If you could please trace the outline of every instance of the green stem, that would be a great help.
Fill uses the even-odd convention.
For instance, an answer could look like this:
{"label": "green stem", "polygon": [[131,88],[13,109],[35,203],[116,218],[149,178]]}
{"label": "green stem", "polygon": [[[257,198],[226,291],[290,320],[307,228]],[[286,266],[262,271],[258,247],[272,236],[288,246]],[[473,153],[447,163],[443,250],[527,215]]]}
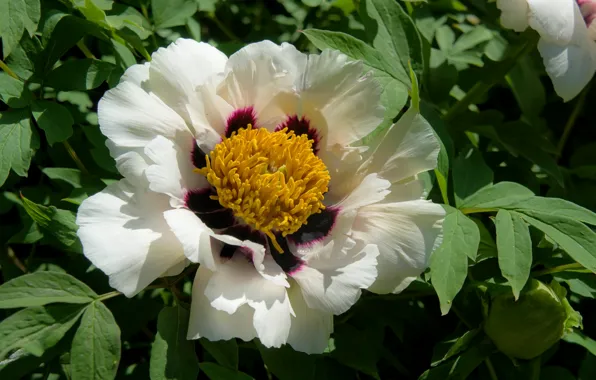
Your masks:
{"label": "green stem", "polygon": [[557,146],[557,156],[560,158],[562,155],[566,143],[578,117],[580,113],[583,108],[586,98],[586,96],[589,91],[590,85],[588,85],[582,92],[574,107],[572,112],[566,124],[562,135]]}
{"label": "green stem", "polygon": [[498,380],[498,376],[497,375],[494,367],[489,357],[488,356],[485,360],[485,364],[488,370],[491,380]]}
{"label": "green stem", "polygon": [[557,273],[569,270],[583,269],[584,268],[581,264],[577,263],[573,263],[571,264],[567,264],[541,270],[537,271],[533,273],[532,274],[533,277],[537,277],[549,274]]}
{"label": "green stem", "polygon": [[20,80],[20,79],[2,60],[0,60],[0,69],[1,69],[7,73],[10,76],[16,79]]}
{"label": "green stem", "polygon": [[77,46],[83,53],[87,58],[96,59],[96,58],[86,45],[83,39],[82,39],[76,43]]}
{"label": "green stem", "polygon": [[66,139],[63,143],[63,144],[66,150],[73,160],[81,172],[88,175],[90,173],[89,172],[84,165],[72,147]]}
{"label": "green stem", "polygon": [[513,48],[508,58],[501,62],[495,69],[496,73],[489,76],[486,81],[481,81],[477,83],[467,92],[465,96],[452,107],[443,115],[443,119],[448,122],[453,121],[455,117],[462,113],[481,96],[485,93],[497,83],[518,63],[520,58],[529,52],[535,47],[537,40],[536,35],[527,39],[522,43]]}
{"label": "green stem", "polygon": [[214,13],[210,13],[209,16],[210,18],[226,36],[232,40],[237,42],[241,41],[227,26],[220,21]]}
{"label": "green stem", "polygon": [[101,301],[105,301],[106,300],[123,294],[117,291],[111,291],[113,292],[106,293],[99,296],[97,300]]}

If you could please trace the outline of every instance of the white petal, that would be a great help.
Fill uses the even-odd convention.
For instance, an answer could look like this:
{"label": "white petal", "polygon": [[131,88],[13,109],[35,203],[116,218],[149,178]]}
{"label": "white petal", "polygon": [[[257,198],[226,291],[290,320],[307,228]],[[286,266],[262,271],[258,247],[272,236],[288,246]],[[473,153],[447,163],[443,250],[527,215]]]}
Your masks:
{"label": "white petal", "polygon": [[378,264],[378,277],[369,290],[378,293],[385,293],[394,292],[399,285],[407,278],[417,276],[426,269],[431,254],[438,241],[441,231],[445,211],[440,205],[424,200],[417,200],[397,203],[369,205],[360,209],[352,228],[352,237],[364,244],[374,243],[378,246],[380,254],[377,258]]}
{"label": "white petal", "polygon": [[376,258],[379,253],[376,245],[372,244],[362,247],[357,247],[344,254],[322,254],[318,256],[313,255],[309,258],[308,262],[290,276],[300,285],[306,304],[310,307],[329,312],[338,315],[348,310],[359,298],[361,294],[361,289],[367,289],[374,281],[377,274],[377,262]]}
{"label": "white petal", "polygon": [[281,91],[292,92],[294,85],[299,74],[303,71],[306,64],[306,55],[296,50],[294,46],[287,44],[277,45],[269,41],[262,41],[257,43],[250,44],[241,49],[230,57],[226,65],[226,76],[218,89],[218,94],[236,109],[250,106],[254,106],[257,115],[264,109],[268,107],[276,95]]}
{"label": "white petal", "polygon": [[187,267],[190,262],[189,261],[185,259],[169,269],[161,275],[164,276],[174,276],[178,275]]}
{"label": "white petal", "polygon": [[369,134],[383,121],[384,111],[380,100],[381,90],[380,86],[373,78],[371,72],[363,76],[363,64],[359,61],[350,61],[347,56],[335,50],[325,50],[319,55],[309,55],[305,73],[299,78],[297,85],[303,109],[310,107],[320,110],[326,120],[328,128],[327,145],[337,144],[344,146],[356,141]]}
{"label": "white petal", "polygon": [[127,69],[120,79],[118,83],[125,82],[130,82],[141,88],[148,88],[149,72],[150,63],[148,62],[142,64],[137,64],[133,65]]}
{"label": "white petal", "polygon": [[551,42],[559,44],[568,44],[578,37],[577,33],[587,33],[587,29],[575,0],[527,0],[529,8],[529,25],[540,34],[541,37]]}
{"label": "white petal", "polygon": [[194,140],[190,136],[185,142],[185,146],[181,146],[170,140],[162,136],[158,136],[145,147],[144,153],[152,162],[145,172],[151,190],[157,192],[167,194],[177,199],[181,205],[187,190],[199,189],[209,185],[205,177],[197,173],[193,172],[194,167],[191,161],[191,154]]}
{"label": "white petal", "polygon": [[175,112],[154,95],[147,92],[132,81],[124,81],[104,94],[98,105],[98,115],[100,128],[103,133],[118,146],[125,147],[143,147],[158,135],[173,139],[180,134],[191,134],[183,119]]}
{"label": "white petal", "polygon": [[384,199],[390,192],[391,183],[387,180],[379,177],[375,172],[366,176],[358,186],[343,200],[338,205],[342,211],[357,210],[357,209],[366,205],[376,203]]}
{"label": "white petal", "polygon": [[145,176],[145,171],[149,165],[147,156],[144,153],[142,148],[136,148],[120,147],[110,140],[106,140],[106,145],[110,151],[110,155],[115,159],[116,167],[121,174],[132,183],[136,184],[140,187],[148,187],[148,182]]}
{"label": "white petal", "polygon": [[375,172],[384,178],[392,182],[397,182],[425,171],[433,169],[437,166],[437,159],[440,149],[440,144],[431,126],[414,108],[410,108],[387,132],[364,166],[368,173]]}
{"label": "white petal", "polygon": [[284,286],[280,286],[260,276],[251,263],[241,255],[234,255],[231,259],[221,264],[211,277],[204,291],[205,295],[210,301],[212,307],[230,314],[236,313],[240,307],[247,304],[255,310],[254,317],[254,327],[261,342],[268,347],[279,347],[286,342],[290,328],[290,316],[293,312]]}
{"label": "white petal", "polygon": [[292,321],[291,319],[294,314],[288,295],[284,287],[274,286],[264,286],[260,295],[259,300],[249,300],[249,305],[255,310],[254,317],[254,326],[261,343],[267,347],[279,347],[287,342]]}
{"label": "white petal", "polygon": [[212,306],[219,310],[225,311],[229,313],[234,313],[238,307],[251,301],[259,301],[275,291],[280,298],[285,292],[285,287],[276,284],[266,279],[259,274],[252,263],[242,255],[237,254],[220,265],[211,279],[204,293],[210,301]]}
{"label": "white petal", "polygon": [[505,28],[512,29],[517,32],[523,32],[528,26],[529,9],[527,0],[497,0],[497,6],[501,11],[501,23]]}
{"label": "white petal", "polygon": [[169,207],[167,196],[132,188],[123,180],[109,186],[101,192],[86,199],[79,208],[76,222],[79,226],[78,235],[82,243],[85,256],[97,267],[110,277],[110,285],[130,297],[136,294],[157,278],[185,260],[182,247],[176,238],[171,232],[162,215],[163,211]]}
{"label": "white petal", "polygon": [[205,141],[210,149],[219,141],[219,136],[223,128],[221,114],[218,122],[214,126],[209,116],[219,113],[220,109],[216,107],[220,102],[216,99],[215,86],[222,80],[227,58],[224,54],[211,45],[189,39],[179,39],[165,48],[161,48],[153,54],[150,69],[150,80],[151,90],[158,96],[171,108],[183,117],[187,124],[191,126],[197,139],[201,142]]}
{"label": "white petal", "polygon": [[580,46],[574,45],[560,45],[541,39],[538,44],[538,48],[543,58],[546,70],[550,77],[556,92],[564,101],[568,101],[578,95],[581,91],[591,80],[596,70],[596,43],[586,39],[586,42]]}
{"label": "white petal", "polygon": [[164,217],[171,229],[183,246],[185,256],[192,262],[197,262],[211,270],[216,270],[216,258],[214,255],[214,250],[211,245],[211,236],[212,232],[192,211],[182,208],[169,210],[164,212]]}
{"label": "white petal", "polygon": [[288,291],[292,307],[296,316],[292,319],[288,342],[295,350],[311,354],[315,354],[322,353],[327,346],[330,335],[333,330],[333,314],[329,312],[319,310],[308,307],[297,284],[294,281]]}
{"label": "white petal", "polygon": [[234,314],[229,314],[223,311],[217,310],[210,305],[210,300],[205,296],[205,292],[207,285],[210,281],[213,273],[201,265],[196,274],[192,291],[192,299],[188,332],[187,339],[197,339],[203,337],[213,341],[222,340],[229,340],[237,337],[245,341],[249,341],[257,337],[257,333],[253,326],[253,309],[247,305],[241,306]]}

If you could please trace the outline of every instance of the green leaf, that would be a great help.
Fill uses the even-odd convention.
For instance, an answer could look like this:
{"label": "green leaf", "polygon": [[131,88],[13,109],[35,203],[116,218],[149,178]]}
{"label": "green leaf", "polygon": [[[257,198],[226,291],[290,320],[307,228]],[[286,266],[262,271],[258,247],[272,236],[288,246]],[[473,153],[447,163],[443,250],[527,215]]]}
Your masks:
{"label": "green leaf", "polygon": [[14,78],[4,72],[0,72],[0,100],[12,108],[22,108],[27,106],[30,102],[32,98],[32,94],[22,81]]}
{"label": "green leaf", "polygon": [[186,336],[188,328],[189,312],[180,306],[164,307],[159,314],[157,324],[157,334],[151,350],[150,372],[152,380],[167,379],[172,379],[181,380],[186,379],[193,380],[197,378],[199,371],[199,366],[197,357],[195,351],[193,341],[187,340]]}
{"label": "green leaf", "polygon": [[64,303],[88,303],[93,301],[98,295],[85,284],[70,275],[65,273],[41,271],[21,276],[11,280],[5,283],[0,286],[0,308],[14,308],[47,305],[46,304],[59,302]]}
{"label": "green leaf", "polygon": [[497,214],[495,224],[496,222],[498,258],[499,266],[503,275],[510,283],[516,301],[519,297],[520,291],[525,285],[529,277],[532,261],[532,243],[528,227],[517,213],[504,210],[500,210]]}
{"label": "green leaf", "polygon": [[361,4],[362,17],[368,32],[377,30],[373,38],[373,45],[382,55],[385,61],[395,67],[400,65],[407,74],[409,65],[411,64],[418,77],[421,77],[424,69],[424,63],[422,41],[420,36],[412,20],[397,2],[393,0],[363,0]]}
{"label": "green leaf", "polygon": [[36,356],[40,356],[49,348],[55,345],[75,323],[83,312],[85,305],[69,304],[56,304],[58,305],[39,306],[31,307],[18,311],[2,321],[0,324],[0,340],[2,344],[0,347],[0,361],[7,357],[6,355],[20,348]]}
{"label": "green leaf", "polygon": [[49,144],[52,145],[57,142],[62,142],[67,140],[73,133],[72,125],[75,123],[70,113],[67,108],[55,102],[43,100],[37,100],[32,103],[32,113],[38,125],[45,133]]}
{"label": "green leaf", "polygon": [[31,216],[31,218],[45,230],[52,234],[55,237],[64,245],[69,246],[73,244],[77,239],[76,231],[78,227],[75,222],[75,217],[72,212],[65,210],[58,209],[53,206],[49,206],[49,207],[37,204],[22,196],[24,210]]}
{"label": "green leaf", "polygon": [[67,183],[75,188],[82,188],[82,174],[79,169],[67,168],[60,168],[54,167],[52,168],[45,168],[41,171],[52,180],[59,180],[63,181]]}
{"label": "green leaf", "polygon": [[505,208],[518,211],[530,216],[540,218],[540,214],[545,214],[573,219],[587,224],[596,225],[596,213],[591,211],[572,202],[557,198],[535,197],[515,202],[504,206]]}
{"label": "green leaf", "polygon": [[452,47],[451,51],[455,53],[463,52],[473,48],[480,44],[481,44],[490,40],[494,37],[490,30],[480,25],[467,32],[460,36]]}
{"label": "green leaf", "polygon": [[2,186],[7,178],[11,169],[20,176],[27,176],[27,174],[33,154],[32,146],[34,142],[32,139],[33,132],[30,124],[30,116],[28,110],[12,110],[0,112],[0,186]]}
{"label": "green leaf", "polygon": [[520,184],[512,182],[500,182],[496,184],[482,189],[467,198],[459,207],[461,209],[495,209],[512,204],[514,204],[519,201],[523,201],[534,196],[533,192]]}
{"label": "green leaf", "polygon": [[459,211],[459,210],[449,212],[446,217],[443,224],[443,242],[432,254],[430,263],[431,273],[431,282],[438,295],[440,301],[441,311],[443,315],[447,314],[452,304],[453,300],[460,290],[463,285],[467,275],[468,263],[468,258],[475,259],[477,254],[480,240],[480,234],[477,226],[474,222]]}
{"label": "green leaf", "polygon": [[107,21],[105,12],[92,0],[71,0],[71,2],[77,10],[79,10],[87,20],[96,23],[101,26],[109,29],[109,25]]}
{"label": "green leaf", "polygon": [[540,115],[544,108],[546,103],[546,96],[544,87],[540,79],[539,71],[532,65],[532,61],[529,56],[523,56],[507,75],[506,79],[524,115],[528,117],[535,117]]}
{"label": "green leaf", "polygon": [[201,338],[199,341],[203,347],[210,355],[214,357],[217,362],[223,366],[234,369],[238,369],[238,347],[237,343],[235,339],[224,341],[210,341],[205,338]]}
{"label": "green leaf", "polygon": [[181,26],[186,24],[187,19],[195,14],[197,10],[197,4],[195,1],[181,0],[151,0],[151,6],[154,24],[156,29],[170,28],[176,26]]}
{"label": "green leaf", "polygon": [[573,332],[566,334],[563,338],[566,342],[576,344],[581,346],[587,349],[592,355],[596,355],[596,341],[577,330],[574,330]]}
{"label": "green leaf", "polygon": [[315,356],[295,351],[286,344],[280,348],[265,348],[262,344],[257,343],[262,358],[268,370],[280,380],[293,380],[312,379],[315,373],[316,360]]}
{"label": "green leaf", "polygon": [[216,364],[217,363],[204,362],[199,365],[201,370],[205,373],[208,378],[212,380],[249,380],[254,378],[242,372],[235,370]]}
{"label": "green leaf", "polygon": [[40,51],[42,49],[40,40],[37,36],[29,37],[29,34],[24,34],[19,44],[13,50],[5,62],[16,75],[21,79],[27,80],[31,77],[34,71],[34,64]]}
{"label": "green leaf", "polygon": [[[382,355],[382,345],[384,334],[383,327],[379,328],[376,324],[368,324],[363,328],[357,327],[347,323],[335,326],[334,337],[334,344],[335,348],[329,355],[344,365],[355,369],[375,378],[379,378],[377,364]],[[365,345],[361,344],[364,340],[368,343]]]}
{"label": "green leaf", "polygon": [[90,303],[82,317],[81,322],[74,336],[70,353],[71,360],[70,362],[71,376],[73,380],[110,380],[116,377],[121,350],[120,329],[111,312],[100,300]]}
{"label": "green leaf", "polygon": [[108,23],[114,28],[119,29],[127,28],[134,32],[139,38],[143,40],[147,38],[151,35],[151,25],[144,16],[133,7],[121,5],[122,4],[114,4],[112,11],[113,14],[107,16]]}
{"label": "green leaf", "polygon": [[0,0],[0,38],[2,38],[3,52],[4,58],[8,57],[12,51],[18,44],[26,28],[30,35],[36,32],[38,21],[39,23],[41,13],[40,8],[40,0]]}
{"label": "green leaf", "polygon": [[454,160],[452,168],[453,172],[453,182],[456,204],[459,205],[463,203],[466,198],[474,194],[485,187],[492,185],[493,177],[492,171],[485,163],[480,152],[474,149],[472,150],[463,152]]}
{"label": "green leaf", "polygon": [[536,214],[532,216],[521,214],[524,220],[545,233],[576,261],[589,270],[596,273],[596,233],[583,224],[575,220],[566,217],[544,214]]}
{"label": "green leaf", "polygon": [[[450,359],[455,356],[460,354],[468,348],[478,335],[481,330],[477,329],[467,331],[460,336],[440,343],[435,348],[433,355],[433,361],[430,366],[435,366],[440,364]],[[437,348],[439,348],[439,352],[437,352]]]}
{"label": "green leaf", "polygon": [[558,281],[567,283],[571,292],[575,293],[583,297],[592,298],[596,298],[596,277],[591,273],[563,272],[552,275]]}
{"label": "green leaf", "polygon": [[54,64],[72,47],[86,35],[91,34],[98,38],[107,42],[109,39],[104,35],[104,30],[94,23],[81,18],[61,13],[57,13],[51,16],[51,22],[46,21],[43,35],[44,49],[40,54],[36,63],[36,75],[44,77],[54,68]]}
{"label": "green leaf", "polygon": [[80,59],[76,60],[71,60],[64,63],[49,73],[46,79],[46,85],[54,88],[58,90],[88,90],[93,89],[101,85],[109,76],[112,71],[116,66],[110,63],[94,59]]}

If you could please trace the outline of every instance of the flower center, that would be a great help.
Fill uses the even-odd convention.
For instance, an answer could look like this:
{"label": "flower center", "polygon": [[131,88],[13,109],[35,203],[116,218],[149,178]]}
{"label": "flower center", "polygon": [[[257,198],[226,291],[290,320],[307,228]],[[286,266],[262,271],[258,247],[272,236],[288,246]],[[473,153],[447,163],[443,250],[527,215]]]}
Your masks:
{"label": "flower center", "polygon": [[249,123],[247,128],[241,128],[216,146],[206,158],[206,166],[196,171],[204,175],[217,192],[212,198],[218,200],[223,207],[233,210],[234,214],[248,224],[269,236],[277,251],[284,252],[275,239],[275,233],[280,233],[284,236],[295,232],[306,223],[309,216],[322,211],[325,207],[322,203],[331,178],[324,162],[313,153],[312,147],[313,141],[304,134],[298,136],[286,128],[272,133],[263,128],[253,129]]}

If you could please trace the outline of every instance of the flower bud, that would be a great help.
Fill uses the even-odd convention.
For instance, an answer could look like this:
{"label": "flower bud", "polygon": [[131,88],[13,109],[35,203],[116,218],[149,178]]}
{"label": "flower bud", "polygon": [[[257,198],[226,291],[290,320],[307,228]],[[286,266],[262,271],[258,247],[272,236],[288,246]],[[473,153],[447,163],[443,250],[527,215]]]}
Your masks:
{"label": "flower bud", "polygon": [[516,301],[511,293],[498,295],[493,299],[484,327],[485,331],[500,351],[511,357],[522,359],[531,359],[538,356],[547,350],[561,338],[567,330],[581,324],[581,316],[572,309],[565,297],[566,290],[554,280],[550,287],[539,281],[532,279]]}

